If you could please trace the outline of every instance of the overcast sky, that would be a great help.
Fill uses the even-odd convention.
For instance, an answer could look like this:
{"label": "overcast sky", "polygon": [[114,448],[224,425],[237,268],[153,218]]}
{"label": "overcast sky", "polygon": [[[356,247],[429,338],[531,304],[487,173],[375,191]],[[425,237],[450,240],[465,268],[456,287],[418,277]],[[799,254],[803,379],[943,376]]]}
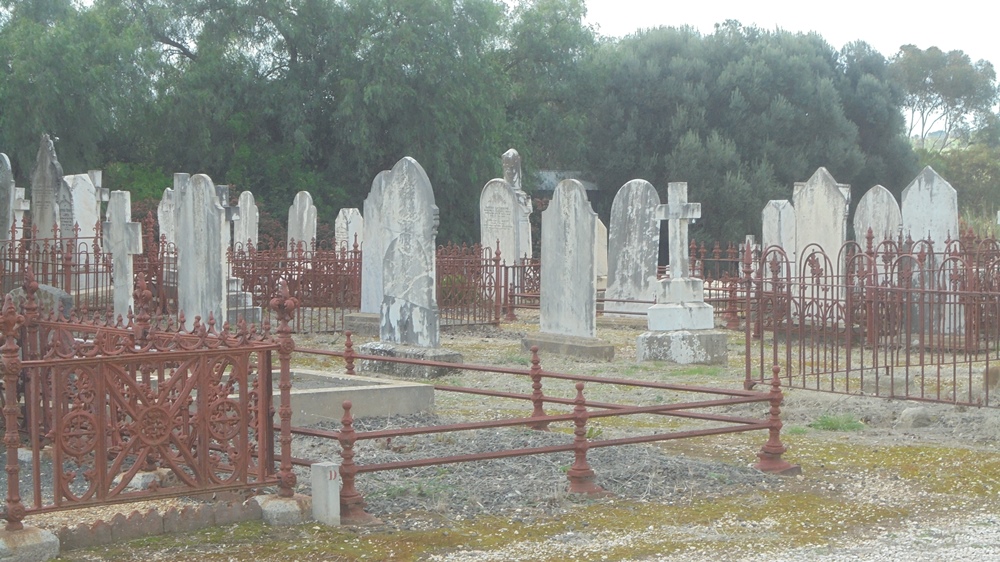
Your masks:
{"label": "overcast sky", "polygon": [[607,36],[624,36],[641,28],[690,25],[705,34],[712,34],[715,24],[731,18],[769,30],[777,28],[795,32],[817,31],[838,51],[847,43],[859,39],[864,40],[888,58],[894,55],[902,44],[914,44],[922,50],[934,45],[946,51],[956,49],[964,50],[973,60],[986,59],[996,65],[1000,64],[1000,40],[996,31],[1000,17],[1000,9],[990,3],[976,3],[966,0],[953,0],[943,3],[899,2],[843,0],[832,2],[814,2],[778,0],[586,0],[588,10],[587,21],[598,26],[601,34]]}

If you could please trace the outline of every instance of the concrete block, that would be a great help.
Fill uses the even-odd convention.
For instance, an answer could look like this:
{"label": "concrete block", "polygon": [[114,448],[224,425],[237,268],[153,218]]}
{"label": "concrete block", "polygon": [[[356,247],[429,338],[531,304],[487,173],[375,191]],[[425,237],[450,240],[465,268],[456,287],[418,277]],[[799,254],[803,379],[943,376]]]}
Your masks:
{"label": "concrete block", "polygon": [[663,304],[652,305],[647,311],[648,327],[649,331],[665,332],[687,330],[710,330],[714,328],[714,310],[712,306],[704,303],[691,303]]}
{"label": "concrete block", "polygon": [[363,313],[359,312],[346,314],[344,318],[344,327],[345,331],[350,331],[353,335],[371,337],[378,337],[380,330],[380,315],[377,313]]}
{"label": "concrete block", "polygon": [[343,484],[340,474],[340,462],[320,462],[311,465],[312,515],[315,520],[321,523],[332,526],[339,526],[341,522],[340,513],[340,492]]}
{"label": "concrete block", "polygon": [[52,559],[59,555],[60,543],[56,535],[48,531],[26,525],[23,529],[16,531],[8,531],[0,528],[0,561],[7,562],[41,562]]}
{"label": "concrete block", "polygon": [[282,526],[298,525],[308,520],[311,510],[311,497],[296,494],[292,497],[285,498],[274,495],[267,495],[257,496],[253,499],[260,505],[263,521],[269,525]]}
{"label": "concrete block", "polygon": [[728,360],[727,340],[728,336],[725,332],[713,330],[691,331],[682,330],[666,332],[646,332],[638,336],[636,346],[637,361],[664,360],[679,364],[727,364]]}
{"label": "concrete block", "polygon": [[[422,382],[390,380],[371,377],[327,373],[314,370],[298,369],[292,373],[293,388],[290,398],[292,413],[292,426],[305,426],[343,418],[343,400],[352,400],[354,417],[405,415],[431,411],[434,403],[434,387]],[[275,421],[279,421],[276,412]]]}
{"label": "concrete block", "polygon": [[[430,348],[407,346],[382,342],[372,342],[356,347],[358,354],[452,363],[462,363],[462,357],[460,353],[442,348]],[[403,378],[435,378],[458,373],[459,369],[370,360],[363,360],[359,362],[358,369],[363,372],[375,372]]]}
{"label": "concrete block", "polygon": [[544,333],[540,332],[522,338],[522,348],[526,351],[530,351],[531,347],[537,346],[541,353],[547,353],[586,360],[612,361],[614,354],[614,346],[606,341],[596,338],[587,338]]}

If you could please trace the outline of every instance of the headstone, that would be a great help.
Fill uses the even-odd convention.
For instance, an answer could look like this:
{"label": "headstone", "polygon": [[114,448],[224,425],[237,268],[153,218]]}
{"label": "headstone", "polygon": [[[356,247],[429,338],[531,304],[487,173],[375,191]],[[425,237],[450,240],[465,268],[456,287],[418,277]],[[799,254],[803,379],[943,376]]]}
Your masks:
{"label": "headstone", "polygon": [[506,261],[511,264],[518,263],[532,257],[532,234],[530,220],[530,216],[533,211],[532,199],[522,188],[522,170],[521,157],[515,149],[511,148],[502,155],[502,160],[504,175],[504,179],[513,189],[518,205],[515,211],[515,216],[518,244],[516,250],[517,254],[511,256]]}
{"label": "headstone", "polygon": [[564,180],[557,185],[550,205],[542,214],[542,252],[540,326],[541,332],[584,338],[594,338],[596,333],[596,307],[595,258],[592,249],[596,247],[597,215],[593,212],[582,184],[575,180]]}
{"label": "headstone", "polygon": [[141,223],[131,222],[131,210],[130,191],[114,191],[110,196],[106,221],[102,228],[104,250],[112,256],[114,312],[115,316],[127,318],[129,310],[133,307],[134,278],[133,273],[133,256],[143,252]]}
{"label": "headstone", "polygon": [[31,181],[32,219],[33,228],[37,230],[38,238],[52,238],[55,229],[59,223],[59,209],[56,198],[63,180],[63,170],[57,159],[53,142],[47,134],[43,134],[41,140]]}
{"label": "headstone", "polygon": [[797,266],[800,272],[804,270],[811,255],[818,249],[823,251],[833,268],[825,273],[838,280],[844,265],[838,257],[846,240],[847,216],[850,199],[850,185],[838,184],[825,168],[820,167],[807,182],[798,182],[794,184],[793,199],[796,221],[796,236]]}
{"label": "headstone", "polygon": [[0,241],[5,241],[10,239],[11,235],[11,228],[15,221],[16,191],[12,167],[6,154],[0,153]]}
{"label": "headstone", "polygon": [[259,210],[255,202],[253,194],[249,191],[244,191],[239,195],[238,206],[238,216],[233,221],[233,241],[236,246],[245,248],[248,242],[254,246],[258,246],[258,234]]}
{"label": "headstone", "polygon": [[[97,233],[97,224],[101,219],[101,208],[100,191],[93,183],[90,174],[64,176],[62,189],[66,195],[60,197],[60,230],[63,236],[72,236],[75,227],[79,227],[79,238],[88,241],[93,240]],[[69,205],[64,205],[63,201],[64,197],[69,200]]]}
{"label": "headstone", "polygon": [[24,223],[24,213],[31,210],[30,200],[25,197],[25,189],[19,187],[14,189],[16,193],[14,207],[14,221],[16,225],[16,231],[15,235],[16,239],[21,239],[24,235],[23,231]]}
{"label": "headstone", "polygon": [[[61,315],[62,319],[70,319],[74,308],[74,301],[72,296],[67,292],[57,287],[39,283],[35,298],[39,313],[44,319],[54,314]],[[17,287],[7,294],[11,297],[16,310],[22,310],[27,298],[27,293],[23,287]]]}
{"label": "headstone", "polygon": [[789,261],[794,264],[796,248],[796,211],[789,200],[769,200],[762,212],[762,252],[773,246],[783,249]]}
{"label": "headstone", "polygon": [[688,222],[702,217],[700,203],[689,203],[687,199],[687,183],[671,182],[668,186],[668,203],[657,207],[657,220],[668,220],[669,249],[671,278],[658,280],[657,303],[647,310],[648,331],[637,337],[637,360],[666,360],[678,363],[698,363],[725,364],[727,360],[727,338],[724,332],[714,330],[714,309],[704,301],[704,282],[700,279],[691,277],[688,249]]}
{"label": "headstone", "polygon": [[168,244],[176,244],[176,214],[175,191],[171,188],[166,188],[158,205],[157,214],[160,235],[161,239],[165,239]]}
{"label": "headstone", "polygon": [[659,196],[654,186],[645,180],[637,179],[627,183],[618,191],[612,204],[608,248],[608,284],[606,292],[605,314],[618,311],[646,314],[650,302],[638,303],[612,302],[618,300],[653,301],[656,281],[660,226],[655,214],[660,202]]}
{"label": "headstone", "polygon": [[568,179],[557,184],[548,208],[542,212],[541,270],[540,279],[540,333],[527,336],[522,339],[522,346],[527,350],[536,345],[541,351],[581,358],[612,360],[615,347],[596,338],[596,306],[597,300],[595,255],[598,219],[587,198],[584,186],[578,180]]}
{"label": "headstone", "polygon": [[290,255],[295,251],[296,247],[300,247],[305,251],[310,251],[316,238],[317,226],[317,212],[310,193],[306,191],[301,191],[296,194],[288,213],[287,248]]}
{"label": "headstone", "polygon": [[388,170],[383,170],[374,178],[370,191],[363,204],[363,214],[365,219],[363,227],[365,245],[362,255],[361,297],[360,314],[379,314],[381,308],[383,293],[383,260],[389,237],[383,227],[382,209],[384,204],[383,197]]}
{"label": "headstone", "polygon": [[887,240],[897,241],[902,225],[902,217],[900,208],[895,198],[889,190],[880,185],[876,185],[867,191],[860,200],[855,210],[853,222],[855,240],[865,250],[868,230],[871,229],[873,235],[872,242],[872,250],[876,250],[881,243]]}
{"label": "headstone", "polygon": [[203,323],[212,315],[220,328],[227,315],[227,272],[224,267],[229,238],[225,208],[220,203],[215,185],[207,175],[199,174],[192,177],[187,174],[174,174],[175,217],[177,230],[178,290],[178,306],[188,320],[193,320],[195,316],[201,316]]}
{"label": "headstone", "polygon": [[521,181],[521,157],[515,149],[510,149],[502,155],[503,179],[493,179],[484,186],[480,199],[481,243],[483,247],[495,248],[498,240],[500,244],[501,257],[507,264],[514,264],[532,256],[532,242],[530,220],[532,205],[530,196],[523,191]]}
{"label": "headstone", "polygon": [[901,199],[903,237],[909,236],[914,241],[930,241],[931,245],[923,248],[934,252],[927,255],[914,275],[914,285],[928,291],[919,310],[913,317],[912,328],[917,332],[924,331],[929,340],[940,334],[956,334],[964,331],[964,310],[959,301],[959,294],[948,285],[953,277],[949,271],[939,271],[944,260],[948,239],[956,240],[960,237],[957,191],[928,165],[903,191]]}
{"label": "headstone", "polygon": [[380,215],[383,221],[385,252],[383,258],[383,297],[380,309],[380,340],[387,343],[430,348],[439,347],[439,318],[436,297],[436,238],[439,216],[431,184],[425,172],[416,160],[405,156],[383,178]]}
{"label": "headstone", "polygon": [[350,251],[354,249],[355,243],[361,248],[364,241],[364,220],[359,209],[355,208],[344,208],[339,211],[335,221],[335,238],[338,248]]}
{"label": "headstone", "polygon": [[605,224],[597,217],[595,224],[594,251],[594,264],[595,286],[598,291],[603,291],[607,288],[608,265],[608,230]]}
{"label": "headstone", "polygon": [[945,241],[949,238],[958,239],[960,235],[959,226],[959,217],[956,190],[928,165],[903,191],[901,198],[902,227],[904,237],[908,236],[915,241],[932,240],[934,253],[943,253],[945,249]]}

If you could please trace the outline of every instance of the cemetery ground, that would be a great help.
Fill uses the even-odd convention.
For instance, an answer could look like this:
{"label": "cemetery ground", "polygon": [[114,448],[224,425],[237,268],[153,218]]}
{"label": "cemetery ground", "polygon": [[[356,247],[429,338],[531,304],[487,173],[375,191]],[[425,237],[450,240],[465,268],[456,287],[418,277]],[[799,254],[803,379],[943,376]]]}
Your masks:
{"label": "cemetery ground", "polygon": [[[573,497],[564,492],[571,452],[358,475],[357,485],[380,524],[367,527],[325,527],[311,522],[295,527],[269,527],[257,522],[208,528],[190,534],[164,535],[96,548],[63,552],[61,560],[437,560],[798,560],[851,551],[855,559],[874,559],[892,544],[925,553],[950,540],[952,531],[998,526],[1000,458],[995,451],[1000,431],[1000,411],[793,390],[787,391],[782,411],[784,459],[802,466],[801,476],[768,476],[749,468],[767,437],[762,431],[591,450],[587,456],[599,484],[613,494],[602,498]],[[727,388],[742,388],[744,347],[743,332],[729,332],[729,363],[725,366],[690,366],[634,362],[635,340],[640,328],[600,326],[597,336],[616,345],[614,362],[589,363],[542,355],[541,368],[554,372],[600,375]],[[411,455],[463,454],[479,450],[563,443],[572,437],[569,425],[542,432],[519,428],[447,434],[381,442],[358,442],[356,462],[385,462]],[[442,346],[463,353],[465,362],[528,368],[528,355],[520,350],[520,335],[538,329],[536,320],[530,318],[498,327],[442,335]],[[529,415],[530,404],[438,391],[434,413],[409,419],[357,420],[358,429],[450,420],[472,421]],[[696,421],[650,416],[591,420],[588,438],[625,436],[634,428],[686,429]],[[453,385],[487,387],[502,391],[530,392],[530,379],[465,371],[434,382]],[[337,458],[337,444],[295,438],[293,455],[322,460]],[[587,399],[626,402],[635,387],[587,388]],[[296,336],[299,347],[342,349],[342,335]],[[342,369],[342,361],[297,356],[300,367]],[[730,408],[727,413],[764,418],[765,403]],[[989,543],[971,545],[970,561],[997,551],[996,533]],[[546,379],[545,394],[571,397],[570,381],[562,388]],[[667,392],[649,389],[655,402],[682,399]],[[67,514],[77,523],[97,516],[78,510]],[[308,494],[309,473],[299,471],[299,490]],[[45,526],[57,523],[28,519],[27,524]]]}

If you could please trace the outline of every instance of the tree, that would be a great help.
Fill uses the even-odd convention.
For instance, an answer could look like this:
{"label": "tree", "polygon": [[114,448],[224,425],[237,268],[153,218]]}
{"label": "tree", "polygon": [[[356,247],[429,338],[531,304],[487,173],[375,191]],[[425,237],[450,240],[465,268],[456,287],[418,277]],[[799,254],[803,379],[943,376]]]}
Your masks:
{"label": "tree", "polygon": [[[912,45],[904,45],[892,60],[892,69],[897,79],[903,86],[905,93],[904,105],[909,115],[909,137],[917,139],[920,147],[940,151],[949,147],[958,137],[967,136],[970,129],[970,120],[990,112],[998,99],[995,70],[990,62],[983,60],[972,63],[970,57],[960,50],[945,52],[934,46],[924,51]],[[941,136],[928,147],[928,137],[934,132]]]}

